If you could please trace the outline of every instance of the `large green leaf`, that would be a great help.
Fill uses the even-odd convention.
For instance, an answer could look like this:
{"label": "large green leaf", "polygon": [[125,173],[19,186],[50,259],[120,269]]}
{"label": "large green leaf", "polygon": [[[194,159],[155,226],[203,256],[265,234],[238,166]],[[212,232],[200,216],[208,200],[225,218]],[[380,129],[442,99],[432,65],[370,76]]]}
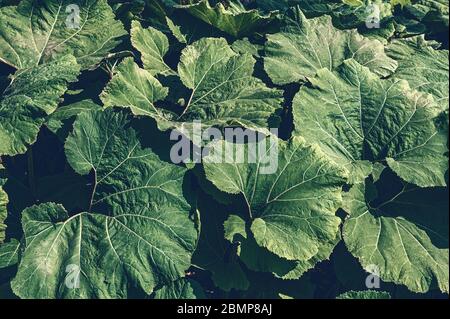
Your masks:
{"label": "large green leaf", "polygon": [[[152,150],[142,148],[135,129],[129,127],[130,122],[126,114],[110,110],[103,112],[86,112],[79,115],[74,125],[74,131],[67,140],[65,148],[68,161],[77,173],[84,175],[91,173],[94,179],[90,211],[70,216],[62,206],[51,203],[31,207],[23,212],[22,223],[25,236],[25,247],[17,275],[12,283],[14,293],[23,298],[122,298],[127,296],[129,287],[136,287],[150,294],[156,286],[163,285],[183,277],[190,264],[190,260],[196,244],[197,232],[189,215],[191,207],[183,196],[188,186],[184,185],[186,169],[164,162]],[[74,289],[73,282],[79,274],[79,287]]]}
{"label": "large green leaf", "polygon": [[385,162],[404,180],[422,187],[445,186],[445,173],[448,168],[447,147],[447,128],[436,124],[439,109],[431,96],[422,94],[411,89],[405,80],[381,80],[367,68],[352,60],[348,60],[334,72],[324,69],[320,70],[315,78],[310,79],[311,86],[302,88],[294,101],[294,109],[295,135],[301,135],[309,141],[318,143],[327,155],[333,158],[337,163],[350,169],[353,173],[351,182],[360,181],[370,174],[373,162]]}
{"label": "large green leaf", "polygon": [[225,32],[235,37],[240,37],[253,34],[258,32],[272,21],[274,20],[277,14],[276,12],[271,12],[267,15],[263,15],[257,10],[247,10],[239,0],[230,0],[226,7],[219,1],[216,6],[212,7],[208,0],[200,0],[188,5],[176,6],[178,8],[186,10],[191,14],[207,23],[212,25],[220,30]]}
{"label": "large green leaf", "polygon": [[[178,69],[180,85],[185,87],[176,110],[157,109],[155,102],[164,98],[167,92],[149,71],[141,69],[129,59],[124,61],[118,68],[117,74],[109,84],[102,95],[102,99],[106,106],[129,107],[136,115],[147,115],[156,119],[161,129],[177,128],[182,131],[187,130],[194,124],[188,122],[196,120],[201,121],[205,128],[213,126],[221,127],[228,126],[240,126],[268,133],[269,119],[280,109],[283,98],[281,91],[269,88],[260,80],[253,76],[255,60],[250,54],[239,55],[232,50],[225,39],[204,38],[187,47],[183,50]],[[175,94],[171,90],[169,94]]]}
{"label": "large green leaf", "polygon": [[239,216],[231,215],[228,220],[224,223],[225,233],[226,239],[239,247],[238,254],[243,263],[252,271],[263,272],[271,272],[278,278],[286,280],[295,280],[300,278],[309,270],[315,267],[317,263],[329,259],[331,254],[337,243],[341,240],[340,236],[320,244],[317,254],[313,257],[307,260],[301,261],[297,260],[293,261],[282,258],[262,247],[258,245],[252,233],[247,228],[246,221]]}
{"label": "large green leaf", "polygon": [[432,94],[443,110],[448,109],[449,97],[449,50],[437,50],[432,47],[431,44],[424,40],[423,35],[411,38],[395,40],[391,42],[387,49],[387,54],[399,62],[399,67],[395,75],[396,78],[407,80],[413,88],[423,92]]}
{"label": "large green leaf", "polygon": [[[0,60],[18,69],[24,69],[38,65],[68,54],[74,55],[83,68],[95,67],[113,49],[119,44],[119,37],[125,34],[122,24],[114,19],[114,15],[106,0],[22,0],[18,6],[5,7],[0,9]],[[79,22],[76,16],[76,11],[74,4],[79,10]],[[72,23],[79,23],[79,27]]]}
{"label": "large green leaf", "polygon": [[299,8],[294,8],[285,17],[286,26],[282,32],[266,36],[268,40],[266,44],[266,55],[264,62],[266,71],[274,83],[282,85],[305,80],[315,75],[317,71],[323,68],[334,70],[342,64],[344,60],[352,58],[364,65],[380,76],[384,77],[393,73],[397,66],[397,62],[388,57],[385,53],[383,44],[379,41],[365,38],[355,30],[342,31],[334,27],[329,16],[307,20]]}
{"label": "large green leaf", "polygon": [[[205,170],[207,178],[218,188],[224,192],[242,195],[246,209],[238,214],[245,217],[245,223],[258,245],[284,259],[296,261],[308,261],[318,254],[321,246],[337,237],[340,220],[335,214],[341,200],[340,195],[345,173],[328,160],[324,154],[315,146],[309,146],[301,139],[296,138],[287,143],[268,137],[260,146],[256,156],[249,154],[250,158],[256,158],[255,163],[240,163],[234,156],[239,153],[248,154],[249,145],[231,144],[227,142],[220,142],[213,148],[213,154],[205,159]],[[270,160],[272,165],[270,172],[262,170]]]}
{"label": "large green leaf", "polygon": [[76,62],[74,57],[68,56],[62,59],[54,61],[44,65],[37,66],[27,69],[17,71],[13,77],[10,84],[5,91],[0,102],[0,155],[15,155],[24,153],[29,145],[34,143],[41,127],[44,123],[47,116],[55,111],[59,103],[61,97],[67,89],[68,82],[72,82],[76,80],[79,72],[79,67]]}
{"label": "large green leaf", "polygon": [[[421,189],[414,186],[406,185],[392,198],[380,203],[373,203],[377,198],[377,193],[372,183],[368,181],[366,187],[363,182],[354,186],[344,199],[344,208],[350,215],[344,224],[343,233],[344,240],[349,250],[360,262],[365,269],[380,276],[382,280],[399,284],[406,285],[411,291],[423,293],[435,288],[436,284],[444,292],[449,292],[449,279],[448,275],[449,263],[448,236],[448,198],[446,189]],[[387,187],[386,182],[379,187]]]}

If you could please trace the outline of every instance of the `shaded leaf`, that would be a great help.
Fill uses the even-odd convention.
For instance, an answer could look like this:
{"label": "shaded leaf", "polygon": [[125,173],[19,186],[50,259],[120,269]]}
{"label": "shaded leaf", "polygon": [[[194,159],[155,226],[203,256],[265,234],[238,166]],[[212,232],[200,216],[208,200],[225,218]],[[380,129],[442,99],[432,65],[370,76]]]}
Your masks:
{"label": "shaded leaf", "polygon": [[47,116],[55,111],[59,103],[61,97],[66,90],[69,82],[75,82],[79,72],[79,67],[76,63],[75,58],[69,56],[62,59],[46,64],[19,71],[14,75],[10,84],[3,94],[0,104],[0,155],[15,155],[24,153],[29,145],[33,144],[36,139],[40,128],[44,123]]}
{"label": "shaded leaf", "polygon": [[448,274],[449,261],[448,240],[448,198],[442,197],[445,190],[423,189],[412,186],[407,186],[392,198],[374,207],[370,204],[378,197],[376,191],[371,183],[367,182],[366,186],[362,183],[354,186],[344,199],[344,208],[350,215],[344,225],[343,238],[349,250],[360,262],[367,271],[373,272],[383,280],[405,285],[413,292],[424,293],[438,285],[442,292],[448,292],[449,279]]}
{"label": "shaded leaf", "polygon": [[[142,149],[136,131],[130,127],[128,116],[110,110],[103,112],[86,112],[79,115],[74,125],[74,131],[66,141],[66,152],[69,163],[81,176],[92,172],[94,176],[93,194],[89,211],[70,216],[62,206],[51,203],[34,206],[24,211],[22,221],[25,237],[25,249],[19,267],[18,273],[12,283],[13,291],[22,298],[126,298],[130,286],[139,288],[149,294],[159,285],[163,285],[183,277],[196,244],[197,236],[193,221],[189,217],[191,208],[184,196],[184,180],[186,169],[162,161],[149,149]],[[74,275],[79,276],[79,287],[67,283],[76,281]]]}

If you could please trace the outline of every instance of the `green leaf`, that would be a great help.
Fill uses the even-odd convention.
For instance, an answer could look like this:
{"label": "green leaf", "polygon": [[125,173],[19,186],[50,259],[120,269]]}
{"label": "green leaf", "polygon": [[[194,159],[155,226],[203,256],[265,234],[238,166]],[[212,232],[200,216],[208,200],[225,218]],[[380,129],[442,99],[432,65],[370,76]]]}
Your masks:
{"label": "green leaf", "polygon": [[[287,260],[307,261],[317,255],[321,246],[325,243],[336,239],[341,219],[334,215],[340,203],[340,189],[345,179],[345,173],[328,160],[317,147],[309,146],[301,139],[294,139],[287,143],[268,137],[260,146],[257,155],[248,155],[256,160],[254,164],[239,164],[234,155],[239,153],[248,154],[248,146],[223,142],[217,143],[212,154],[205,159],[205,170],[207,178],[218,188],[227,193],[240,194],[246,203],[247,211],[240,212],[239,216],[247,216],[245,221],[258,245]],[[270,173],[275,168],[274,174],[267,174],[261,169],[270,162]]]}
{"label": "green leaf", "polygon": [[[405,285],[413,292],[423,293],[435,288],[436,282],[441,291],[448,293],[449,287],[448,269],[449,265],[448,236],[448,197],[445,189],[422,189],[407,185],[392,198],[373,207],[374,201],[377,197],[373,184],[368,181],[366,187],[363,182],[354,186],[344,199],[344,208],[350,215],[344,224],[343,237],[348,249],[360,262],[367,271],[373,272],[384,281]],[[383,183],[380,188],[387,187]]]}
{"label": "green leaf", "polygon": [[156,299],[186,300],[193,299],[206,299],[206,297],[202,287],[196,281],[183,278],[171,283],[156,291],[154,297]]}
{"label": "green leaf", "polygon": [[[79,115],[74,125],[74,130],[67,140],[65,146],[67,158],[72,167],[81,175],[93,174],[93,192],[89,211],[70,216],[62,206],[51,203],[31,207],[23,212],[22,223],[25,236],[25,248],[16,277],[12,283],[13,291],[22,298],[126,298],[130,287],[136,287],[150,294],[154,288],[182,278],[190,265],[190,260],[197,241],[197,232],[193,222],[190,218],[191,206],[183,196],[187,190],[184,185],[186,169],[164,162],[152,150],[143,148],[126,114],[109,110],[102,112],[84,112]],[[79,273],[79,288],[67,284]]]}
{"label": "green leaf", "polygon": [[342,239],[337,235],[335,239],[325,243],[318,248],[318,253],[313,257],[305,261],[289,261],[280,257],[257,244],[251,233],[247,233],[246,224],[245,220],[238,216],[231,215],[224,225],[225,231],[225,238],[234,244],[239,245],[238,254],[243,263],[252,271],[265,272],[271,272],[278,278],[286,280],[295,280],[300,278],[309,270],[315,267],[316,263],[329,259],[331,254],[337,243]]}
{"label": "green leaf", "polygon": [[77,102],[57,108],[55,112],[48,116],[46,124],[47,128],[54,133],[61,136],[66,134],[61,134],[65,129],[65,122],[76,117],[79,113],[95,110],[101,109],[100,105],[96,104],[91,100],[84,100]]}
{"label": "green leaf", "polygon": [[[334,25],[340,29],[347,29],[358,28],[360,33],[365,34],[371,37],[378,38],[385,40],[393,36],[392,24],[393,14],[393,6],[385,0],[364,0],[362,5],[357,6],[347,4],[340,0],[255,0],[266,10],[284,10],[295,6],[299,7],[308,18],[312,18],[327,15],[332,17]],[[379,8],[380,28],[367,28],[366,23],[367,19],[370,14],[376,14],[375,8],[371,5],[375,5]],[[356,4],[359,0],[346,0],[346,2],[351,2]]]}
{"label": "green leaf", "polygon": [[154,118],[162,118],[163,116],[154,103],[165,99],[168,94],[168,89],[163,87],[158,80],[147,71],[139,68],[134,62],[132,58],[126,58],[115,70],[116,72],[113,78],[108,84],[101,96],[102,101],[105,107],[112,107],[117,106],[128,107],[132,110],[133,114],[150,116]]}
{"label": "green leaf", "polygon": [[131,29],[131,38],[132,44],[141,54],[142,60],[144,64],[144,68],[152,75],[162,74],[163,75],[177,74],[165,63],[164,58],[169,50],[169,42],[165,34],[158,30],[151,27],[144,29],[138,21],[133,21]]}
{"label": "green leaf", "polygon": [[182,108],[178,104],[178,110],[168,110],[155,108],[154,102],[163,98],[167,93],[152,76],[150,72],[141,69],[130,60],[126,60],[119,68],[118,72],[102,95],[102,99],[107,106],[130,107],[135,115],[146,115],[156,119],[161,130],[176,128],[183,132],[191,130],[193,123],[187,123],[195,120],[202,121],[203,128],[213,127],[240,126],[268,133],[269,120],[276,118],[275,113],[280,109],[283,98],[281,91],[269,88],[260,80],[253,76],[255,60],[250,54],[239,55],[232,50],[225,39],[204,38],[187,47],[183,50],[178,69],[180,85],[186,86],[182,91],[185,95],[180,99],[184,101]]}
{"label": "green leaf", "polygon": [[333,71],[342,64],[344,60],[352,58],[368,68],[381,77],[385,77],[393,73],[397,67],[397,63],[385,54],[383,45],[380,41],[364,38],[355,30],[343,31],[334,27],[329,16],[325,16],[308,20],[300,10],[296,8],[289,12],[285,18],[286,26],[282,32],[266,36],[268,40],[266,44],[266,56],[264,60],[265,69],[271,79],[275,84],[282,85],[302,81],[314,76],[322,67]]}
{"label": "green leaf", "polygon": [[20,247],[20,243],[17,239],[12,239],[8,242],[0,244],[0,269],[9,267],[14,265],[18,263],[19,259]]}
{"label": "green leaf", "polygon": [[13,239],[10,241],[5,243],[1,243],[0,246],[0,269],[9,267],[14,265],[18,263],[20,248],[20,242],[15,239]]}
{"label": "green leaf", "polygon": [[448,167],[447,148],[447,129],[436,124],[439,109],[431,96],[425,95],[411,89],[405,80],[381,80],[367,68],[352,60],[348,60],[334,72],[324,69],[320,70],[315,78],[310,79],[311,86],[302,88],[294,100],[294,109],[295,135],[300,135],[309,141],[319,144],[323,151],[341,166],[346,167],[354,173],[363,173],[353,177],[353,182],[363,181],[371,170],[361,169],[361,165],[367,166],[367,162],[386,162],[403,180],[422,187],[445,186],[445,173]]}
{"label": "green leaf", "polygon": [[181,43],[184,44],[188,44],[189,42],[187,35],[182,31],[181,26],[177,25],[168,17],[166,17],[166,19],[167,25],[170,30],[175,38]]}
{"label": "green leaf", "polygon": [[407,80],[410,84],[412,88],[416,89],[422,92],[432,94],[436,101],[441,107],[442,111],[448,109],[449,99],[449,50],[436,50],[425,40],[423,36],[418,36],[410,38],[394,40],[387,48],[387,54],[391,57],[399,62],[399,68],[395,74],[395,78]]}
{"label": "green leaf", "polygon": [[235,41],[232,45],[232,49],[236,52],[243,54],[248,53],[252,55],[252,56],[256,58],[260,58],[261,56],[259,52],[264,50],[264,46],[256,44],[251,42],[246,38],[243,38],[245,39]]}
{"label": "green leaf", "polygon": [[388,292],[372,290],[369,290],[365,291],[350,291],[342,294],[335,298],[338,299],[355,299],[359,300],[364,299],[391,299],[391,297],[389,293]]}
{"label": "green leaf", "polygon": [[221,2],[218,2],[216,6],[212,7],[208,0],[201,0],[193,4],[177,6],[175,7],[186,10],[191,14],[207,23],[212,25],[222,31],[239,38],[247,35],[251,35],[261,30],[276,18],[277,12],[272,12],[266,15],[262,15],[258,10],[247,10],[240,1],[235,0],[231,0],[226,8]]}
{"label": "green leaf", "polygon": [[190,120],[202,120],[206,125],[229,126],[241,126],[257,130],[261,129],[267,131],[269,118],[279,109],[283,99],[281,91],[266,87],[263,82],[252,76],[255,62],[254,58],[248,54],[239,55],[233,52],[225,39],[204,38],[183,50],[178,69],[182,83],[192,91],[182,115],[181,119]]}
{"label": "green leaf", "polygon": [[68,56],[62,59],[54,61],[46,64],[19,71],[12,77],[12,81],[3,94],[0,104],[0,155],[15,155],[24,153],[27,149],[27,146],[34,143],[41,127],[44,123],[47,116],[55,111],[60,101],[60,98],[66,90],[69,82],[74,82],[79,74],[79,67],[76,63],[75,58]]}
{"label": "green leaf", "polygon": [[[17,6],[4,7],[0,9],[0,60],[18,69],[26,69],[55,59],[69,54],[75,56],[83,69],[95,67],[120,43],[119,38],[126,33],[121,23],[114,19],[114,15],[106,0],[44,0],[40,1],[30,0],[24,0]],[[76,6],[79,10],[79,22],[76,17],[77,11]]]}
{"label": "green leaf", "polygon": [[[236,215],[231,215],[224,224],[225,232],[225,238],[237,247],[237,254],[246,267],[252,271],[273,273],[276,277],[285,279],[286,274],[295,269],[297,265],[297,261],[289,261],[278,256],[257,244],[251,232],[247,230],[246,220]],[[296,279],[300,278],[302,274],[299,274],[297,277],[288,279]]]}

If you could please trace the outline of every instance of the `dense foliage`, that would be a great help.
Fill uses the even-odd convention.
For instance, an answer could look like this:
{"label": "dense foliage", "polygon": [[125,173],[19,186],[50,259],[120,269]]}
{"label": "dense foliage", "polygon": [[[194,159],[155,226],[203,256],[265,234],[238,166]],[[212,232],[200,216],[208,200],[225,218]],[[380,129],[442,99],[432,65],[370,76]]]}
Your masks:
{"label": "dense foliage", "polygon": [[[155,0],[136,1],[104,0],[0,0],[0,298],[443,298],[449,293],[449,268],[448,175],[449,5],[447,0]],[[174,129],[189,135],[197,151],[206,145],[195,138],[195,121],[201,121],[202,129],[236,127],[258,131],[273,148],[272,128],[277,128],[278,167],[273,174],[260,174],[261,155],[255,163],[217,163],[213,157],[224,147],[246,151],[249,145],[217,140],[202,163],[174,164],[170,157],[173,141],[169,135]],[[380,21],[367,20],[375,7]]]}

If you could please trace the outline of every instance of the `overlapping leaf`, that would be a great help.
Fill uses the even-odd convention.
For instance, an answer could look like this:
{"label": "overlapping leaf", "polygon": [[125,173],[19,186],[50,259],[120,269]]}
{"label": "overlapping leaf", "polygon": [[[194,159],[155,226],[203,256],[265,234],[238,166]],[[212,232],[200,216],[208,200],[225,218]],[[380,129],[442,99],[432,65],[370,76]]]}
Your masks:
{"label": "overlapping leaf", "polygon": [[131,38],[133,46],[141,53],[145,69],[153,75],[161,74],[166,75],[174,74],[175,72],[168,66],[164,60],[165,55],[169,52],[169,42],[167,36],[160,31],[152,27],[145,29],[136,21],[132,21]]}
{"label": "overlapping leaf", "polygon": [[[216,286],[225,291],[238,290],[248,290],[249,284],[244,271],[238,261],[236,247],[224,239],[224,222],[226,221],[227,215],[225,208],[206,196],[199,198],[199,205],[198,209],[201,217],[201,231],[197,248],[193,258],[193,263],[198,266],[211,272],[211,277]],[[209,208],[214,206],[214,210]]]}
{"label": "overlapping leaf", "polygon": [[415,16],[418,20],[425,24],[429,28],[431,32],[439,32],[447,30],[448,32],[449,24],[449,2],[445,0],[412,0],[410,5],[407,8],[408,12]]}
{"label": "overlapping leaf", "polygon": [[11,241],[4,243],[0,244],[0,269],[9,267],[14,265],[17,264],[19,256],[20,248],[20,242],[15,239],[12,239]]}
{"label": "overlapping leaf", "polygon": [[266,71],[274,83],[282,85],[305,80],[315,75],[317,71],[323,68],[334,70],[342,64],[344,60],[352,58],[364,65],[380,76],[384,77],[393,73],[397,67],[397,63],[385,54],[383,45],[380,41],[363,38],[356,30],[342,31],[335,28],[329,16],[307,20],[299,8],[294,8],[285,18],[286,27],[282,32],[267,36],[265,66]]}
{"label": "overlapping leaf", "polygon": [[[232,145],[225,142],[217,144],[212,155],[205,160],[205,170],[207,178],[218,188],[224,192],[242,195],[246,204],[247,210],[238,213],[245,218],[245,226],[249,229],[257,244],[274,254],[286,260],[298,261],[308,261],[319,253],[321,246],[336,239],[340,220],[334,215],[340,200],[340,188],[344,180],[344,172],[327,160],[323,153],[316,148],[309,146],[301,139],[294,139],[288,143],[280,142],[279,149],[279,157],[271,152],[278,147],[278,140],[266,139],[265,147],[261,144],[257,157],[249,156],[256,159],[253,164],[240,164],[234,157],[237,151],[248,151],[248,146],[240,145]],[[278,165],[269,169],[275,169],[274,174],[264,174],[263,168],[269,164]]]}
{"label": "overlapping leaf", "polygon": [[297,260],[293,261],[282,258],[262,247],[258,245],[252,233],[247,228],[246,221],[239,216],[231,215],[228,220],[224,223],[225,229],[225,238],[239,247],[237,254],[238,254],[242,262],[250,269],[257,272],[268,272],[273,274],[276,278],[280,278],[284,280],[296,280],[300,278],[309,270],[315,267],[317,263],[329,259],[332,252],[337,244],[340,240],[340,236],[336,236],[336,238],[320,244],[317,254],[308,260]]}
{"label": "overlapping leaf", "polygon": [[121,106],[130,107],[133,113],[137,115],[147,115],[155,118],[164,119],[164,117],[159,109],[155,105],[156,102],[165,99],[168,93],[168,89],[163,87],[158,80],[147,71],[139,68],[134,62],[132,58],[127,58],[116,68],[116,74],[102,94],[102,100],[105,107]]}
{"label": "overlapping leaf", "polygon": [[119,44],[119,38],[125,34],[122,24],[114,18],[114,15],[106,0],[45,0],[41,1],[31,0],[24,0],[17,6],[4,7],[0,9],[0,60],[18,69],[26,69],[52,60],[56,58],[70,54],[76,57],[79,64],[84,68],[96,66],[102,59],[108,56],[109,52]]}
{"label": "overlapping leaf", "polygon": [[91,100],[83,100],[71,104],[60,107],[53,113],[47,118],[46,125],[51,131],[59,136],[63,137],[67,136],[71,127],[70,125],[65,125],[67,121],[75,118],[80,113],[89,111],[98,110],[102,107]]}
{"label": "overlapping leaf", "polygon": [[[201,121],[205,127],[234,125],[262,131],[268,132],[269,121],[281,107],[282,97],[281,91],[269,88],[260,80],[253,76],[255,60],[250,54],[238,54],[233,51],[225,39],[204,38],[187,47],[183,50],[178,69],[179,78],[178,82],[185,87],[179,101],[180,105],[174,106],[179,110],[170,108],[158,109],[154,103],[164,99],[168,92],[152,75],[154,68],[149,66],[150,71],[141,69],[129,59],[124,61],[117,69],[117,74],[109,84],[102,95],[102,100],[106,106],[130,107],[135,115],[147,115],[156,119],[161,129],[176,128],[183,130],[192,126],[192,120]],[[140,34],[146,37],[148,44],[151,40],[152,34],[141,30]],[[144,51],[144,64],[147,59]],[[169,94],[175,94],[172,90]]]}
{"label": "overlapping leaf", "polygon": [[438,123],[439,108],[431,96],[423,94],[411,89],[405,80],[381,80],[367,68],[352,60],[348,60],[334,72],[324,69],[319,71],[317,77],[310,79],[311,86],[302,88],[294,101],[295,134],[303,136],[309,141],[318,143],[327,155],[341,165],[349,168],[353,173],[351,182],[361,180],[370,174],[373,162],[385,162],[404,180],[422,187],[445,186],[445,173],[448,167],[447,148],[447,127]]}
{"label": "overlapping leaf", "polygon": [[60,101],[60,98],[66,90],[69,82],[74,82],[78,76],[79,68],[74,57],[68,56],[61,59],[42,65],[19,71],[13,76],[11,82],[3,94],[0,104],[0,155],[15,155],[24,153],[29,145],[34,143],[41,127],[44,123],[48,115],[55,111]]}
{"label": "overlapping leaf", "polygon": [[212,25],[221,30],[233,36],[238,37],[249,35],[260,30],[276,18],[276,12],[271,12],[266,15],[261,14],[258,10],[247,10],[239,0],[231,0],[226,7],[219,1],[216,6],[212,7],[208,0],[200,0],[188,5],[176,6],[177,7],[186,10],[191,14],[207,23]]}
{"label": "overlapping leaf", "polygon": [[192,280],[184,279],[180,279],[163,287],[155,292],[154,299],[167,299],[178,300],[182,299],[184,300],[193,299],[206,299],[205,293],[200,285],[196,282]]}
{"label": "overlapping leaf", "polygon": [[423,293],[433,288],[437,285],[441,291],[448,293],[449,285],[448,269],[449,265],[448,234],[448,197],[443,196],[446,190],[421,189],[416,187],[407,185],[392,198],[373,207],[371,203],[378,197],[373,185],[368,181],[366,187],[363,182],[354,186],[344,199],[345,209],[350,215],[344,225],[343,238],[350,252],[357,257],[364,268],[380,277],[385,281],[406,285],[411,291]]}
{"label": "overlapping leaf", "polygon": [[127,296],[129,287],[136,287],[150,294],[156,286],[171,282],[183,276],[190,263],[190,259],[196,243],[197,233],[189,215],[191,208],[184,196],[183,182],[186,170],[162,161],[152,150],[142,148],[139,140],[126,115],[109,110],[104,112],[90,112],[80,114],[66,143],[66,152],[69,163],[81,175],[92,173],[94,178],[90,211],[70,216],[62,206],[50,203],[33,206],[22,213],[22,223],[25,235],[25,248],[17,275],[12,283],[13,291],[22,298],[122,298]]}
{"label": "overlapping leaf", "polygon": [[395,78],[404,79],[408,81],[413,88],[423,92],[432,94],[442,110],[448,109],[449,99],[448,95],[449,89],[449,50],[437,50],[432,47],[431,43],[427,43],[422,36],[417,36],[412,38],[397,40],[393,41],[387,48],[387,54],[394,59],[399,62],[399,67],[395,74]]}

